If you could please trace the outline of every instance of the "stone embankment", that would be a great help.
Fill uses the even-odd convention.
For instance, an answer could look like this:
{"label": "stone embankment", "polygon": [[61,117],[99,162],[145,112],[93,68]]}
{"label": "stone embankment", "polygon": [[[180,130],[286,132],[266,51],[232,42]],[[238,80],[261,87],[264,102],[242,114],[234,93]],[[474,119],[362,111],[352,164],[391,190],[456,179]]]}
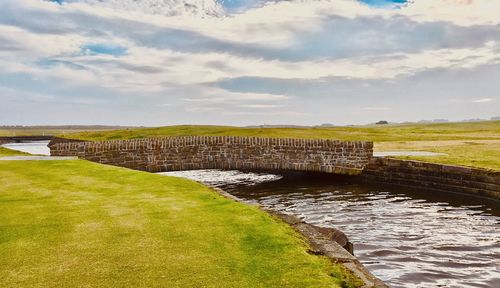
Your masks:
{"label": "stone embankment", "polygon": [[[310,247],[309,253],[316,255],[322,255],[334,262],[342,265],[363,281],[364,285],[359,288],[388,288],[388,286],[381,280],[375,276],[352,254],[345,249],[330,236],[325,232],[325,228],[320,227],[307,223],[296,216],[289,214],[283,214],[261,206],[261,205],[253,203],[256,206],[291,226],[295,230],[305,237]],[[244,203],[248,203],[237,197],[228,193],[221,189],[216,187],[211,187],[216,191],[223,196],[238,202]]]}
{"label": "stone embankment", "polygon": [[416,161],[377,157],[373,157],[363,171],[362,176],[366,179],[370,181],[430,189],[439,191],[463,193],[500,199],[500,172],[484,169],[447,165]]}
{"label": "stone embankment", "polygon": [[354,175],[360,174],[373,153],[373,142],[360,141],[318,140],[245,137],[221,136],[194,136],[190,137],[178,137],[156,138],[94,142],[82,142],[64,139],[53,139],[49,145],[52,156],[74,156],[96,162],[152,172],[176,171],[200,169],[277,170],[310,171]]}

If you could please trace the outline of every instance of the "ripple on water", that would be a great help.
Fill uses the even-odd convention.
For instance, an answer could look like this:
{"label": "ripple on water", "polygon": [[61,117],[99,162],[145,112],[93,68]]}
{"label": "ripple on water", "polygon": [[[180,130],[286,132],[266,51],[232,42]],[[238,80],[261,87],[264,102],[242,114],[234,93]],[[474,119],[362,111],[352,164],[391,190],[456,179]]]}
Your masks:
{"label": "ripple on water", "polygon": [[500,214],[498,203],[456,194],[441,194],[397,188],[364,185],[343,179],[319,179],[301,176],[285,177],[270,174],[246,173],[235,171],[226,172],[210,170],[206,171],[186,171],[175,175],[193,179],[222,188],[238,197],[250,202],[257,202],[266,207],[282,212],[296,215],[309,223],[327,227],[335,227],[344,231],[355,245],[355,254],[366,267],[392,287],[500,287]]}

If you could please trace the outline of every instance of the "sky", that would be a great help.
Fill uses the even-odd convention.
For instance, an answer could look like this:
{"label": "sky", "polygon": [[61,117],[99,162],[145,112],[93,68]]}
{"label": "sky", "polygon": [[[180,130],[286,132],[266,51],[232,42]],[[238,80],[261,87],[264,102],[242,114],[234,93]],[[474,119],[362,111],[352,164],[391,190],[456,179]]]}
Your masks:
{"label": "sky", "polygon": [[298,1],[226,0],[0,0],[0,125],[48,125],[71,124],[135,125],[152,126],[183,124],[243,125],[276,124],[314,125],[328,123],[339,125],[372,123],[381,120],[395,122],[441,119],[457,120],[500,116],[500,0],[304,0]]}

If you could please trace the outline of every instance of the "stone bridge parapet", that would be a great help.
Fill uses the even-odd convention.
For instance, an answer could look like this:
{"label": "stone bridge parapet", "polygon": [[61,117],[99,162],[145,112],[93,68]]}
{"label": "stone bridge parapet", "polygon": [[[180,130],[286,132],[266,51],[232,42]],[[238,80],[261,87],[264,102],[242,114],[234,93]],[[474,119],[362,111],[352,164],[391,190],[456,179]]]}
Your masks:
{"label": "stone bridge parapet", "polygon": [[216,136],[186,136],[182,137],[150,138],[131,140],[117,140],[97,142],[76,142],[76,140],[56,138],[49,145],[52,156],[74,156],[91,161],[145,171],[154,172],[205,169],[275,170],[285,170],[308,171],[355,175],[360,174],[372,156],[373,152],[373,143],[362,141],[346,141],[323,139],[260,138],[256,137]]}

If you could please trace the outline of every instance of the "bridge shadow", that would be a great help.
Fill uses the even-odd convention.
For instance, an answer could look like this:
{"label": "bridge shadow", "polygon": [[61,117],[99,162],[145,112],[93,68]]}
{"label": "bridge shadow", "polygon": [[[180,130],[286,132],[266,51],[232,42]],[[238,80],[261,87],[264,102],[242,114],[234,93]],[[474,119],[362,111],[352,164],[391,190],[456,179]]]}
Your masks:
{"label": "bridge shadow", "polygon": [[308,194],[312,197],[319,197],[320,194],[325,193],[342,194],[344,199],[350,201],[369,200],[371,196],[382,194],[389,198],[395,197],[401,199],[401,201],[410,200],[420,200],[431,203],[446,203],[454,207],[473,207],[482,213],[500,216],[500,201],[495,199],[479,195],[460,193],[453,191],[444,191],[437,193],[433,190],[420,187],[410,187],[393,184],[389,182],[385,183],[367,181],[362,175],[346,175],[316,172],[281,170],[247,170],[241,172],[263,173],[283,176],[278,180],[265,182],[254,185],[241,185],[222,187],[221,188],[236,196],[245,198],[250,195],[261,197],[283,194],[294,193],[301,193]]}
{"label": "bridge shadow", "polygon": [[39,136],[34,135],[30,136],[4,136],[0,137],[0,143],[6,144],[7,143],[22,143],[26,142],[45,141],[49,141],[53,139],[55,137],[51,136],[44,136],[46,135]]}

